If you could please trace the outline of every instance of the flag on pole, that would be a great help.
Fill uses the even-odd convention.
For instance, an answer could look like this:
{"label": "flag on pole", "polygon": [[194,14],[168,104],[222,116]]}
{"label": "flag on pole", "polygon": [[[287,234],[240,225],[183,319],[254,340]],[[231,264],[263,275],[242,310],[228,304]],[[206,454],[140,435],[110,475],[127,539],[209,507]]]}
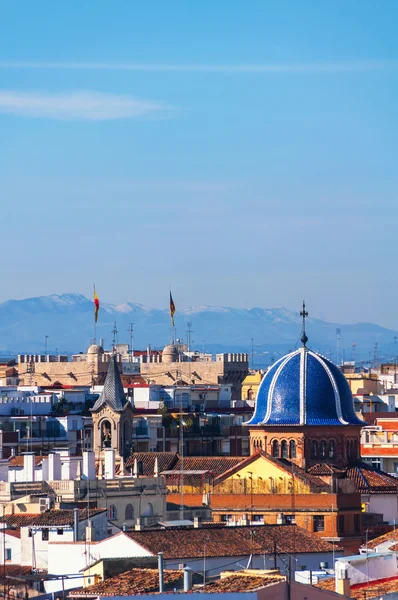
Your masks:
{"label": "flag on pole", "polygon": [[175,305],[173,300],[171,292],[170,293],[170,312],[171,322],[173,327],[175,326],[174,321],[174,315],[176,311]]}
{"label": "flag on pole", "polygon": [[100,304],[98,296],[96,292],[95,285],[94,288],[94,310],[95,322],[96,324],[98,320],[98,316],[100,305]]}

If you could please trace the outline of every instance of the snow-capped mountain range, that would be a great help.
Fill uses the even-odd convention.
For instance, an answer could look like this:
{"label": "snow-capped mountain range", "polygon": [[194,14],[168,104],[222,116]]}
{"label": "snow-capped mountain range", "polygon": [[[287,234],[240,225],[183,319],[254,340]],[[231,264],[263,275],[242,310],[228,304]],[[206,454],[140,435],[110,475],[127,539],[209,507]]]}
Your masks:
{"label": "snow-capped mountain range", "polygon": [[[209,351],[230,351],[251,352],[252,338],[256,354],[277,356],[294,348],[300,342],[301,320],[299,314],[284,307],[243,309],[219,306],[197,306],[177,311],[175,317],[177,337],[186,340],[187,321],[192,325],[192,347]],[[85,351],[94,336],[93,315],[93,301],[80,294],[71,293],[6,301],[0,305],[0,351],[17,353],[22,352],[43,352],[45,336],[48,336],[48,347],[49,351],[72,352]],[[375,342],[378,344],[378,352],[387,358],[394,353],[394,331],[369,323],[346,324],[332,323],[310,317],[307,323],[308,345],[336,359],[336,327],[341,329],[340,355],[350,361],[353,355],[358,360],[367,360],[373,355]],[[137,303],[128,302],[118,305],[101,303],[96,339],[104,338],[107,348],[112,344],[112,329],[116,320],[119,343],[129,343],[128,327],[130,323],[134,323],[134,347],[142,349],[149,345],[161,348],[170,340],[169,312],[144,306]]]}

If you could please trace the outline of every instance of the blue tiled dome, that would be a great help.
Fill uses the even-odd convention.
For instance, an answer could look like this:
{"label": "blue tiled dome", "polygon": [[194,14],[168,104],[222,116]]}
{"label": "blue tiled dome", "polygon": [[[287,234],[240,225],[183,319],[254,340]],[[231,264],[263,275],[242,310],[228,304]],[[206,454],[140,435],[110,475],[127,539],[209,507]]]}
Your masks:
{"label": "blue tiled dome", "polygon": [[298,350],[278,360],[269,370],[263,379],[258,391],[254,415],[246,425],[358,425],[363,424],[355,414],[352,395],[347,380],[337,367],[327,359],[303,346]]}

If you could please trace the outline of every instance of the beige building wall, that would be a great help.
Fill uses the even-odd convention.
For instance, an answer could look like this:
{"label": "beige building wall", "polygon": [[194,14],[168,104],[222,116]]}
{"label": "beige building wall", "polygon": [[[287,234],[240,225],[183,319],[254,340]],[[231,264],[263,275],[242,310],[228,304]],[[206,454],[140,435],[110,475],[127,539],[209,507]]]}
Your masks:
{"label": "beige building wall", "polygon": [[169,386],[182,381],[188,384],[232,384],[232,399],[240,399],[242,382],[248,374],[248,354],[218,354],[215,361],[179,362],[143,362],[140,366],[142,376],[149,382],[161,385]]}

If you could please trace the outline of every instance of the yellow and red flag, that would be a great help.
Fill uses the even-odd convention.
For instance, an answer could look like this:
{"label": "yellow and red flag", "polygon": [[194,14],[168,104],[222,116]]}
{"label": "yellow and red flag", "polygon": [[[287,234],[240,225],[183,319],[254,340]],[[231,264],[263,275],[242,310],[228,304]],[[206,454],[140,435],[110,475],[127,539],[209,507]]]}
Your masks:
{"label": "yellow and red flag", "polygon": [[170,293],[170,315],[173,328],[174,326],[174,315],[176,311],[175,305],[173,300],[171,292]]}
{"label": "yellow and red flag", "polygon": [[98,320],[98,316],[100,305],[100,304],[98,296],[96,292],[95,285],[94,288],[94,310],[95,322],[96,324]]}

